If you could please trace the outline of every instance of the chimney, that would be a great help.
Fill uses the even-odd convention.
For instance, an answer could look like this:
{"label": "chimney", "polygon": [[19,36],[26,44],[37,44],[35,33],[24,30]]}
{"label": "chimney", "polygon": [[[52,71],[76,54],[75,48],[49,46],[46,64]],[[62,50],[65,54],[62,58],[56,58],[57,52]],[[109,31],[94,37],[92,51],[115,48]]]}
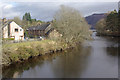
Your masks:
{"label": "chimney", "polygon": [[2,21],[3,26],[7,21],[6,18],[3,18]]}

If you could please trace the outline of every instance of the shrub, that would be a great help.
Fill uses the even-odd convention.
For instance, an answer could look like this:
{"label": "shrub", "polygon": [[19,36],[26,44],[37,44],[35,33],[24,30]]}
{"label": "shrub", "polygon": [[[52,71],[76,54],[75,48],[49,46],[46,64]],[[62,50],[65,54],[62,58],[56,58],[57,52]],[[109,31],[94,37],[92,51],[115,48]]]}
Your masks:
{"label": "shrub", "polygon": [[14,40],[14,38],[4,38],[1,40]]}
{"label": "shrub", "polygon": [[52,25],[54,28],[55,29],[61,34],[62,34],[62,38],[68,43],[71,43],[72,44],[77,42],[80,41],[87,39],[91,38],[90,37],[89,27],[90,29],[90,27],[85,20],[85,18],[83,18],[79,12],[79,11],[76,10],[76,9],[62,5],[59,11],[57,12],[56,13],[54,17],[53,23]]}
{"label": "shrub", "polygon": [[23,46],[19,47],[16,51],[18,55],[19,53],[19,58],[25,60],[23,59],[28,59],[29,58],[31,49],[27,48]]}

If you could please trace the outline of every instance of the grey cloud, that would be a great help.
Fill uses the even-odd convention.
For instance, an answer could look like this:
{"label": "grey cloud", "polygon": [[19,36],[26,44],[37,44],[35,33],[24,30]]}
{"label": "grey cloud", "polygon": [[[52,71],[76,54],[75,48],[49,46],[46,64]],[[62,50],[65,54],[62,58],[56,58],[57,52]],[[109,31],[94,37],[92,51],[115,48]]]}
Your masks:
{"label": "grey cloud", "polygon": [[[95,3],[89,2],[90,3],[85,2],[87,3],[74,3],[73,6],[71,2],[71,4],[68,4],[68,6],[71,5],[78,10],[84,15],[82,16],[87,16],[94,13],[106,13],[107,12],[118,8],[117,3],[118,2],[98,2],[100,3],[96,2],[98,3],[93,2]],[[82,7],[81,8],[81,6],[82,6]]]}
{"label": "grey cloud", "polygon": [[15,6],[11,8],[12,9],[6,10],[3,11],[4,17],[7,15],[7,18],[12,18],[16,16],[20,16],[22,19],[22,15],[23,16],[25,12],[30,12],[32,16],[32,18],[34,18],[39,19],[44,21],[48,21],[52,20],[55,13],[59,8],[61,4],[76,8],[78,10],[82,13],[83,16],[85,16],[89,15],[93,13],[105,13],[112,10],[117,9],[117,2],[103,2],[105,3],[99,2],[94,3],[96,2],[72,2],[71,3],[67,2],[61,3],[63,2],[19,2],[13,5]]}

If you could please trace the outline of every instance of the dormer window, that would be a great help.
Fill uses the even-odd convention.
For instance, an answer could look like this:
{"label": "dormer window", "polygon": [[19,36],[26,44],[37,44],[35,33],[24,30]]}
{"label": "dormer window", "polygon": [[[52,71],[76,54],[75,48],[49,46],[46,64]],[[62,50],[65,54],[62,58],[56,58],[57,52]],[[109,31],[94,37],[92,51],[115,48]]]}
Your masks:
{"label": "dormer window", "polygon": [[15,32],[18,32],[18,30],[19,29],[15,28]]}

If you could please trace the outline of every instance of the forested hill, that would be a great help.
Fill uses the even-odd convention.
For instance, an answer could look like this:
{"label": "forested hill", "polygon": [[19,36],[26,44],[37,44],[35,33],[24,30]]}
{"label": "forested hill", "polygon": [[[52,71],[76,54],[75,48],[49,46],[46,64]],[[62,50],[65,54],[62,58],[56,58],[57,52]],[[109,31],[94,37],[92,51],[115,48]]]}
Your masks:
{"label": "forested hill", "polygon": [[91,29],[94,29],[97,22],[101,19],[106,17],[108,15],[104,13],[100,13],[102,14],[93,14],[89,16],[85,17],[85,18],[89,25],[91,25]]}

